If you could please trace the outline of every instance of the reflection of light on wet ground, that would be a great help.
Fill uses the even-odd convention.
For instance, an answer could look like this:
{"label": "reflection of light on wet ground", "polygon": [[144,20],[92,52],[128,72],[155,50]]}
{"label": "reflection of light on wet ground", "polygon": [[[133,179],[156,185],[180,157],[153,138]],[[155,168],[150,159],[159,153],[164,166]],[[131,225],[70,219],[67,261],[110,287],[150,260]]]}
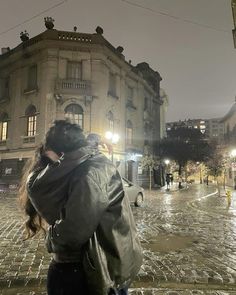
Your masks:
{"label": "reflection of light on wet ground", "polygon": [[1,292],[0,294],[3,295],[47,295],[46,290],[45,292],[45,287],[41,286],[43,287],[32,286],[33,285],[29,286],[20,286],[13,288],[7,288],[1,289],[2,294]]}
{"label": "reflection of light on wet ground", "polygon": [[183,236],[169,235],[165,235],[161,234],[156,237],[153,237],[153,238],[149,240],[149,244],[144,246],[146,246],[149,249],[155,252],[157,251],[160,252],[164,252],[175,251],[186,248],[191,246],[193,242],[193,237]]}
{"label": "reflection of light on wet ground", "polygon": [[167,193],[163,195],[163,205],[165,210],[164,214],[168,216],[169,215],[171,215],[172,207],[172,203],[173,195],[169,193]]}
{"label": "reflection of light on wet ground", "polygon": [[234,236],[235,238],[236,232],[236,217],[235,219],[236,215],[236,192],[235,190],[232,194],[232,196],[229,208],[228,207],[229,214],[230,212],[233,218],[231,218],[231,222],[232,226],[231,227],[232,237]]}
{"label": "reflection of light on wet ground", "polygon": [[[140,278],[140,286],[144,286],[146,279],[149,288],[153,278],[153,282],[176,282],[209,284],[211,283],[220,284],[224,283],[235,284],[236,279],[235,264],[236,259],[235,244],[236,230],[235,211],[236,191],[232,199],[232,204],[228,210],[226,197],[210,194],[215,190],[214,187],[198,186],[191,185],[191,189],[177,192],[163,192],[161,195],[154,191],[147,199],[147,209],[134,211],[144,224],[142,226],[147,228],[142,231],[142,243],[144,251],[144,261]],[[231,294],[236,295],[236,293],[223,293],[215,291],[220,294]],[[207,293],[199,292],[199,294],[209,294]],[[210,292],[212,295],[217,293]]]}
{"label": "reflection of light on wet ground", "polygon": [[230,205],[230,209],[234,212],[236,213],[236,191],[233,191]]}

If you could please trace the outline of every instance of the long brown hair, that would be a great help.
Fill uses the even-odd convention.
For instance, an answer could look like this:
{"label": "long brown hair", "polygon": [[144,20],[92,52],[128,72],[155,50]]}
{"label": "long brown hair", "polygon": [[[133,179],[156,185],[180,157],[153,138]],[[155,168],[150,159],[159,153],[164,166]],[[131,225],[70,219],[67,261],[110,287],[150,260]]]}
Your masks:
{"label": "long brown hair", "polygon": [[25,222],[26,236],[25,240],[31,238],[41,231],[45,234],[46,233],[45,226],[46,228],[46,223],[37,212],[31,202],[28,196],[27,189],[26,185],[28,176],[31,172],[39,169],[40,170],[46,167],[49,162],[50,164],[50,159],[44,156],[44,146],[40,145],[36,151],[32,159],[28,159],[23,169],[23,174],[20,185],[19,190],[19,201],[21,209],[23,210],[27,218]]}
{"label": "long brown hair", "polygon": [[33,159],[28,161],[25,166],[23,175],[19,191],[19,199],[21,207],[27,217],[25,224],[27,234],[26,239],[30,238],[34,236],[39,232],[42,231],[46,233],[45,227],[46,223],[38,213],[35,209],[28,196],[26,184],[27,184],[27,179],[30,173],[30,172],[40,170],[44,168],[49,164],[53,162],[45,155],[45,150],[51,150],[58,154],[59,156],[61,152],[66,153],[87,145],[87,142],[84,135],[82,130],[79,125],[73,124],[66,120],[59,120],[54,122],[53,126],[49,129],[46,135],[44,143],[36,151]]}

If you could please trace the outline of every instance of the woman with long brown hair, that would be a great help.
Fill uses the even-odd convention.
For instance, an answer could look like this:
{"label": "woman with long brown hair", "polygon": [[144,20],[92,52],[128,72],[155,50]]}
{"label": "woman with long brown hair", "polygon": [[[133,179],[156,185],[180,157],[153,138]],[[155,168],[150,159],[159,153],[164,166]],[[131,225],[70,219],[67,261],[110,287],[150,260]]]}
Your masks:
{"label": "woman with long brown hair", "polygon": [[32,171],[44,169],[48,164],[53,163],[45,154],[43,145],[40,145],[36,150],[33,158],[28,160],[25,165],[23,170],[23,174],[20,185],[19,192],[19,200],[21,208],[24,212],[27,218],[25,222],[25,226],[26,234],[25,240],[31,238],[41,231],[46,235],[46,227],[47,227],[46,223],[38,213],[35,208],[32,204],[28,196],[27,187],[27,179],[29,175]]}
{"label": "woman with long brown hair", "polygon": [[128,198],[125,196],[121,178],[113,164],[98,150],[97,145],[89,145],[80,127],[63,120],[56,121],[46,134],[45,142],[37,151],[33,162],[24,175],[20,199],[28,219],[26,223],[27,237],[32,237],[41,230],[46,230],[46,245],[48,252],[53,254],[53,259],[49,267],[47,281],[47,287],[48,295],[110,295],[115,294],[126,295],[128,287],[141,266],[142,255]]}

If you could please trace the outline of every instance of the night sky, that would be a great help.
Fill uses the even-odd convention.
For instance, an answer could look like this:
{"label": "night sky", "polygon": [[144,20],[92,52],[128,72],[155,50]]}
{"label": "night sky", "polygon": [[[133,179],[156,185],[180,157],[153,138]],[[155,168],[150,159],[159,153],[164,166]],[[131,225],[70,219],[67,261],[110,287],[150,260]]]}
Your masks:
{"label": "night sky", "polygon": [[[26,29],[32,37],[40,33],[45,29],[43,20],[44,16],[52,16],[55,20],[55,28],[61,30],[73,30],[74,25],[78,27],[79,32],[93,33],[99,24],[104,30],[104,37],[116,47],[120,45],[124,47],[124,54],[127,60],[131,59],[133,65],[144,61],[148,62],[153,69],[159,71],[163,79],[161,86],[169,96],[169,107],[167,115],[167,121],[192,118],[212,118],[224,116],[235,101],[236,89],[236,50],[233,46],[232,31],[233,25],[230,0],[83,0],[0,0],[0,47],[14,47],[20,43],[20,32]],[[19,24],[22,24],[14,29],[8,30]],[[56,5],[49,11],[44,11]]]}

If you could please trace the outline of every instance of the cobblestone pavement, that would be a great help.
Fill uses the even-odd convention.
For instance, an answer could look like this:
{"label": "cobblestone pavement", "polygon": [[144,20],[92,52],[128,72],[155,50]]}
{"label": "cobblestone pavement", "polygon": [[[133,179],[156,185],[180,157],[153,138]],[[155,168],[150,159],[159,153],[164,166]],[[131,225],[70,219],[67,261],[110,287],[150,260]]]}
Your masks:
{"label": "cobblestone pavement", "polygon": [[[179,192],[167,192],[161,195],[156,192],[147,193],[146,207],[134,209],[135,218],[138,222],[138,228],[143,245],[145,259],[139,279],[142,287],[143,282],[147,282],[146,286],[155,288],[169,286],[179,286],[179,288],[186,288],[190,290],[182,294],[190,294],[191,288],[201,289],[192,294],[236,294],[236,207],[236,195],[232,196],[231,204],[229,204],[226,197],[215,195],[209,195],[215,190],[211,187],[196,185],[187,190]],[[204,290],[205,286],[214,289],[213,293],[208,293]],[[224,292],[217,291],[225,288]],[[165,294],[158,291],[158,294]],[[135,286],[139,286],[138,281]]]}
{"label": "cobblestone pavement", "polygon": [[[203,294],[210,295],[236,295],[236,195],[233,195],[230,205],[225,197],[219,197],[215,195],[204,197],[215,190],[211,187],[195,185],[186,190],[176,191],[157,191],[146,192],[146,201],[144,206],[140,208],[132,207],[135,217],[139,233],[144,250],[144,262],[140,274],[130,290],[130,295],[199,295]],[[11,196],[4,197],[0,195],[0,291],[0,295],[45,295],[45,283],[47,268],[51,257],[45,252],[43,239],[38,238],[23,242],[23,218],[19,211],[15,197]]]}

